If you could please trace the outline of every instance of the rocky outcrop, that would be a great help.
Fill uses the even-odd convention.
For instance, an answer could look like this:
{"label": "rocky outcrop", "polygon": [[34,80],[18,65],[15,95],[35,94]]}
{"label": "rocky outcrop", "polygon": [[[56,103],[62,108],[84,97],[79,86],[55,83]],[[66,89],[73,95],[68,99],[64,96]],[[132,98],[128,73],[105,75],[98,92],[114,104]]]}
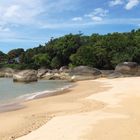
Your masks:
{"label": "rocky outcrop", "polygon": [[100,70],[98,70],[98,69],[87,66],[79,66],[77,67],[76,67],[71,70],[71,74],[74,75],[79,75],[92,76],[96,76],[101,74]]}
{"label": "rocky outcrop", "polygon": [[96,69],[97,68],[93,68],[86,66],[79,66],[74,68],[73,68],[70,73],[71,78],[71,82],[72,81],[87,80],[94,79],[101,77],[101,73],[100,70]]}
{"label": "rocky outcrop", "polygon": [[61,72],[57,73],[59,72],[55,73],[51,72],[47,72],[42,78],[46,80],[68,80],[68,82],[71,78],[69,75],[69,73],[62,73],[64,72],[60,73]]}
{"label": "rocky outcrop", "polygon": [[49,69],[41,68],[42,69],[38,69],[37,76],[40,80],[46,73],[50,71]]}
{"label": "rocky outcrop", "polygon": [[120,73],[113,70],[101,70],[102,76],[104,78],[117,78],[124,77],[124,75]]}
{"label": "rocky outcrop", "polygon": [[1,68],[0,71],[0,77],[13,77],[13,74],[17,71],[11,68]]}
{"label": "rocky outcrop", "polygon": [[120,64],[118,64],[115,69],[116,70],[98,70],[98,69],[87,66],[79,66],[72,69],[68,69],[68,67],[66,66],[61,67],[58,71],[58,69],[51,70],[43,68],[39,69],[38,71],[34,70],[24,70],[19,72],[19,71],[11,69],[12,68],[1,68],[0,71],[0,77],[13,77],[13,81],[20,82],[30,82],[37,81],[37,79],[56,80],[62,80],[75,81],[86,80],[90,80],[102,77],[110,78],[114,78],[130,76],[140,76],[140,67],[137,63],[133,62],[125,62]]}
{"label": "rocky outcrop", "polygon": [[114,71],[114,70],[100,70],[102,74],[102,77],[107,77],[115,72]]}
{"label": "rocky outcrop", "polygon": [[101,77],[101,72],[97,69],[86,66],[78,66],[71,70],[69,69],[62,70],[62,69],[58,71],[57,70],[53,71],[55,70],[45,73],[47,74],[43,75],[43,78],[47,80],[61,80],[76,81],[84,80],[95,79]]}
{"label": "rocky outcrop", "polygon": [[32,82],[37,81],[37,71],[35,70],[24,70],[20,72],[13,75],[13,81],[16,82]]}
{"label": "rocky outcrop", "polygon": [[124,62],[122,63],[117,65],[115,69],[115,71],[125,75],[136,75],[138,72],[138,64],[135,62]]}
{"label": "rocky outcrop", "polygon": [[62,66],[59,70],[59,72],[67,73],[70,72],[70,68],[69,70],[68,66]]}

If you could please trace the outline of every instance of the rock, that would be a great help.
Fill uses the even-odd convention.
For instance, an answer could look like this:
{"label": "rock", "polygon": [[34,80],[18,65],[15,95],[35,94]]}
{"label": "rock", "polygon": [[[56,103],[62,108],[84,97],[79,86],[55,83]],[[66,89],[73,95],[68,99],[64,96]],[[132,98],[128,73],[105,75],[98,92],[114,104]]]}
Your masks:
{"label": "rock", "polygon": [[102,77],[107,77],[115,72],[114,71],[114,70],[100,70],[102,74]]}
{"label": "rock", "polygon": [[42,69],[38,69],[37,77],[40,78],[42,78],[44,74],[45,75],[49,70],[49,69],[40,68]]}
{"label": "rock", "polygon": [[68,73],[51,73],[50,72],[46,73],[43,77],[43,79],[48,80],[68,80],[68,82],[71,78]]}
{"label": "rock", "polygon": [[138,66],[138,70],[136,74],[136,76],[140,76],[140,66]]}
{"label": "rock", "polygon": [[117,72],[113,70],[101,70],[102,74],[102,77],[109,78],[117,78],[124,77],[124,75],[119,72]]}
{"label": "rock", "polygon": [[120,64],[119,64],[116,66],[115,71],[121,73],[121,74],[132,75],[136,75],[136,74],[138,71],[138,64],[135,62],[124,62]]}
{"label": "rock", "polygon": [[72,82],[73,82],[87,80],[93,80],[99,78],[101,76],[90,76],[78,75],[75,75],[71,76],[72,77],[68,80]]}
{"label": "rock", "polygon": [[69,66],[62,66],[59,70],[59,72],[64,72],[62,73],[66,72],[69,72],[70,71],[68,67]]}
{"label": "rock", "polygon": [[59,70],[58,69],[54,69],[49,72],[53,73],[59,73]]}
{"label": "rock", "polygon": [[97,68],[92,68],[88,66],[77,66],[79,67],[75,67],[75,68],[71,70],[71,74],[78,75],[90,76],[94,76],[101,75],[101,74],[100,70],[96,69]]}
{"label": "rock", "polygon": [[37,81],[37,71],[35,70],[22,70],[24,71],[20,71],[19,73],[13,75],[13,81],[16,82],[32,82]]}
{"label": "rock", "polygon": [[77,66],[79,67],[75,67],[75,68],[71,70],[70,74],[71,78],[71,81],[74,81],[87,80],[95,79],[101,77],[101,73],[100,70],[96,69],[97,68],[93,68],[86,66]]}
{"label": "rock", "polygon": [[11,68],[1,68],[0,71],[0,77],[13,77],[13,74],[17,71]]}
{"label": "rock", "polygon": [[124,75],[118,72],[114,72],[110,74],[106,77],[109,78],[119,78],[126,77]]}
{"label": "rock", "polygon": [[43,79],[47,80],[54,79],[52,78],[54,75],[55,74],[51,72],[47,72],[46,74],[42,76]]}
{"label": "rock", "polygon": [[4,73],[1,69],[0,71],[0,77],[5,77],[5,71]]}

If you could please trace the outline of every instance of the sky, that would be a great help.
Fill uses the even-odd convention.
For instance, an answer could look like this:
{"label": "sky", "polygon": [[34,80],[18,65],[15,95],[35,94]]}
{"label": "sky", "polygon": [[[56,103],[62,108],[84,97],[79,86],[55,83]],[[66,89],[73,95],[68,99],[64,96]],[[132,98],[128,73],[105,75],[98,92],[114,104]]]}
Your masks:
{"label": "sky", "polygon": [[91,35],[92,33],[96,33],[103,34],[115,32],[127,32],[133,30],[131,29],[136,29],[140,28],[140,0],[0,0],[0,50],[6,53],[10,50],[16,48],[22,48],[26,49],[36,47],[40,44],[44,44],[52,37],[59,37],[71,33],[76,34],[80,31],[86,35]]}

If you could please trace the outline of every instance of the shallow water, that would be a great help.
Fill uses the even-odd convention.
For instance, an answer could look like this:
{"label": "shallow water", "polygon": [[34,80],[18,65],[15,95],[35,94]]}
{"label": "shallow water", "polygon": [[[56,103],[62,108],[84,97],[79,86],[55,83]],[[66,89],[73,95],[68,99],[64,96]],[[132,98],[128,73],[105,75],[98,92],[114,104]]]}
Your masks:
{"label": "shallow water", "polygon": [[45,93],[51,93],[55,91],[63,90],[64,88],[68,88],[69,85],[70,87],[70,83],[66,81],[54,80],[56,81],[40,80],[38,82],[26,83],[14,83],[12,79],[10,78],[0,78],[0,104],[5,103],[7,103],[12,100],[23,99],[28,100],[26,99],[31,99],[35,98],[35,97]]}

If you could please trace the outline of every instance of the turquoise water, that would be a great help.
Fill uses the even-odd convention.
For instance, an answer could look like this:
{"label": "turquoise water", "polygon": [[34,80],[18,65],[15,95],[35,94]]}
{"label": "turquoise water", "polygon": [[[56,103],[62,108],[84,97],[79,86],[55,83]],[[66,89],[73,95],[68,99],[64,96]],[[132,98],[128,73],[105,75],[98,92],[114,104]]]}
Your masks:
{"label": "turquoise water", "polygon": [[33,99],[40,95],[46,94],[50,94],[56,91],[62,90],[69,87],[70,85],[70,83],[69,82],[56,80],[54,81],[40,80],[37,82],[27,83],[29,84],[23,83],[14,83],[12,79],[8,78],[0,78],[0,103],[7,103],[12,100],[24,99],[25,100]]}

